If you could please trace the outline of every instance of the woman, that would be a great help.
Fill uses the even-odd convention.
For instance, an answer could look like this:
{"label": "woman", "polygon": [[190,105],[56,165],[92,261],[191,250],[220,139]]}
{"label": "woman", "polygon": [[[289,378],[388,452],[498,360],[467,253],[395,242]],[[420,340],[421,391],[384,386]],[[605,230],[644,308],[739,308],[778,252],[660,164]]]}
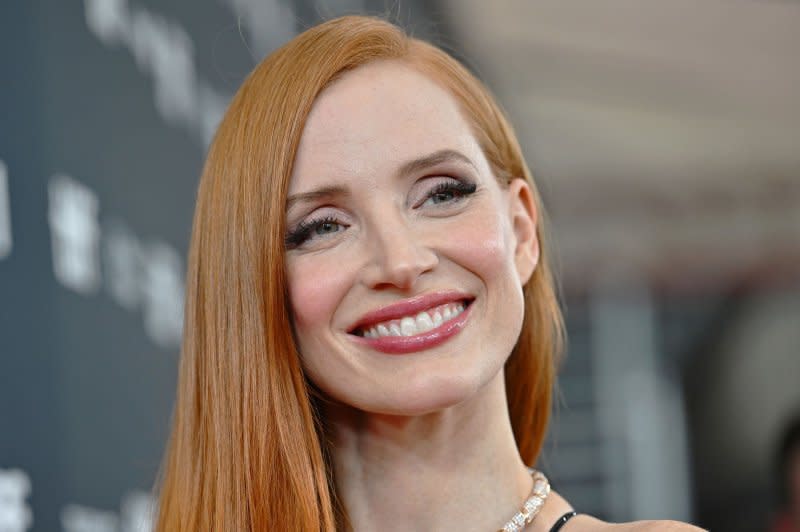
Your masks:
{"label": "woman", "polygon": [[[213,141],[201,180],[190,251],[185,331],[174,425],[163,473],[158,530],[496,530],[500,528],[547,531],[557,523],[569,530],[598,529],[606,525],[588,516],[572,517],[570,506],[525,467],[535,462],[544,437],[562,325],[546,257],[540,202],[511,127],[486,89],[457,62],[432,45],[408,37],[392,24],[366,17],[341,17],[304,32],[261,63],[238,91]],[[690,529],[678,524],[639,523],[632,528]]]}

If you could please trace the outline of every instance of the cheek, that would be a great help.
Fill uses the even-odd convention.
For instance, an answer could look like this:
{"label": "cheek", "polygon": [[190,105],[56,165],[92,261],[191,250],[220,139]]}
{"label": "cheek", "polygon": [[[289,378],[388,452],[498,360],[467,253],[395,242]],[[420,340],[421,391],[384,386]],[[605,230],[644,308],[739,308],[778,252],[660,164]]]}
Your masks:
{"label": "cheek", "polygon": [[509,266],[513,266],[513,251],[508,229],[501,218],[495,210],[477,210],[472,214],[461,219],[447,232],[447,240],[446,244],[448,255],[462,266],[484,278],[499,275],[505,275]]}
{"label": "cheek", "polygon": [[309,339],[304,337],[306,332],[320,326],[326,326],[331,323],[333,315],[347,288],[347,269],[339,262],[338,267],[326,260],[311,255],[294,258],[287,261],[289,295],[292,309],[293,319],[300,344],[304,344]]}

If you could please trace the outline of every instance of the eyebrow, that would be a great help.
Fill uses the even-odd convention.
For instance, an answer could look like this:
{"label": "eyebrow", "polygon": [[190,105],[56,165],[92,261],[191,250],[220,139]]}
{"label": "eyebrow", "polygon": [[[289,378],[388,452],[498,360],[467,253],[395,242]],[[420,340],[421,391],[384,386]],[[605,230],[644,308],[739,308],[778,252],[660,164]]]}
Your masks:
{"label": "eyebrow", "polygon": [[[475,164],[466,156],[456,150],[450,149],[442,149],[427,155],[403,163],[396,172],[397,177],[418,173],[441,164],[449,162],[456,162],[463,163],[476,168]],[[341,196],[346,196],[350,193],[349,188],[338,185],[326,186],[306,192],[292,195],[287,198],[286,209],[289,209],[298,202],[311,202],[326,198]]]}
{"label": "eyebrow", "polygon": [[288,197],[286,207],[287,211],[295,204],[299,202],[312,202],[320,199],[338,196],[345,196],[349,194],[349,189],[345,187],[336,185],[337,186],[326,186],[308,192],[292,195]]}
{"label": "eyebrow", "polygon": [[422,157],[403,163],[396,174],[400,176],[417,173],[432,167],[448,162],[458,162],[467,164],[475,168],[475,165],[468,157],[457,151],[452,149],[443,149]]}

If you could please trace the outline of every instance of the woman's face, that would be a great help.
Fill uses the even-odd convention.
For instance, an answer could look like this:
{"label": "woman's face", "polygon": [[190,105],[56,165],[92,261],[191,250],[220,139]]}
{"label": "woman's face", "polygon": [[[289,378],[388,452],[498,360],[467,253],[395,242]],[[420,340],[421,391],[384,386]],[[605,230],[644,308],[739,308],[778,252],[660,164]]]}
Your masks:
{"label": "woman's face", "polygon": [[303,365],[311,380],[333,399],[369,413],[417,415],[452,406],[474,395],[500,372],[519,335],[523,316],[522,285],[528,280],[538,260],[534,209],[529,186],[519,178],[506,187],[500,187],[454,99],[436,83],[400,62],[381,61],[368,64],[344,75],[319,96],[305,125],[290,185],[287,206],[286,264],[293,323]]}

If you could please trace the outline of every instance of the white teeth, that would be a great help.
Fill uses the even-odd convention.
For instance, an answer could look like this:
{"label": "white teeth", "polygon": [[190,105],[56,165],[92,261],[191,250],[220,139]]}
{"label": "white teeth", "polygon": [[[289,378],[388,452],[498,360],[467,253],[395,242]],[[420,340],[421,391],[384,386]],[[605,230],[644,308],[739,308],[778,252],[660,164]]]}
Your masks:
{"label": "white teeth", "polygon": [[420,312],[416,317],[416,328],[418,333],[426,332],[434,328],[433,322],[430,316],[427,312]]}
{"label": "white teeth", "polygon": [[445,322],[455,318],[466,308],[463,302],[442,305],[429,311],[423,311],[414,316],[409,316],[380,323],[363,330],[363,337],[368,338],[378,338],[392,336],[401,336],[406,337],[418,335],[439,327]]}
{"label": "white teeth", "polygon": [[400,325],[400,329],[403,336],[414,336],[417,332],[416,321],[410,317],[405,317],[401,319]]}

